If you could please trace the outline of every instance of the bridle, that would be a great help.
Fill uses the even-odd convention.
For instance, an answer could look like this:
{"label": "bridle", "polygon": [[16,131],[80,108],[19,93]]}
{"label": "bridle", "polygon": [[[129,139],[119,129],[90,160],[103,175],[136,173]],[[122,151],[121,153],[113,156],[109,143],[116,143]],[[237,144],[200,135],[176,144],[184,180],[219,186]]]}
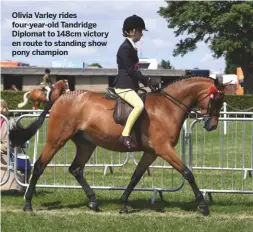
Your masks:
{"label": "bridle", "polygon": [[[183,110],[183,111],[191,117],[195,118],[199,121],[198,117],[204,118],[202,119],[205,121],[207,121],[210,117],[215,116],[219,117],[219,114],[217,115],[212,114],[211,109],[212,111],[212,104],[214,101],[216,95],[219,94],[224,93],[224,91],[219,90],[214,86],[213,86],[209,88],[209,93],[200,99],[191,107],[188,106],[181,101],[177,99],[171,95],[167,93],[163,90],[163,88],[157,90],[157,93],[160,93]],[[209,100],[207,108],[207,113],[205,114],[199,113],[195,108],[200,102],[207,98],[208,96],[209,98]],[[193,117],[195,116],[190,112],[194,112],[197,117]],[[187,109],[186,111],[184,108],[184,107]],[[164,89],[166,87],[165,85]],[[154,93],[156,92],[151,92]]]}
{"label": "bridle", "polygon": [[207,108],[207,112],[209,116],[210,118],[210,116],[214,116],[218,117],[220,116],[219,112],[218,114],[214,114],[210,111],[212,111],[212,102],[213,104],[217,95],[224,94],[225,91],[223,90],[219,90],[215,87],[213,86],[209,88],[209,92],[210,96]]}

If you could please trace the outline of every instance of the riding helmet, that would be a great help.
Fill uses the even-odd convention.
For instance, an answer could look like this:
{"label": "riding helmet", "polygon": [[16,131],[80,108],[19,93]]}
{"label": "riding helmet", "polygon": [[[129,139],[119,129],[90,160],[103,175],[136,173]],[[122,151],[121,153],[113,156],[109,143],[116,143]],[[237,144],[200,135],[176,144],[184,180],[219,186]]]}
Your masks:
{"label": "riding helmet", "polygon": [[146,31],[148,30],[146,29],[144,20],[140,17],[136,15],[132,15],[132,16],[127,17],[124,22],[123,25],[123,32],[128,31],[132,29],[142,29]]}
{"label": "riding helmet", "polygon": [[45,73],[48,74],[50,74],[51,70],[50,72],[50,69],[46,68],[48,69],[45,69]]}

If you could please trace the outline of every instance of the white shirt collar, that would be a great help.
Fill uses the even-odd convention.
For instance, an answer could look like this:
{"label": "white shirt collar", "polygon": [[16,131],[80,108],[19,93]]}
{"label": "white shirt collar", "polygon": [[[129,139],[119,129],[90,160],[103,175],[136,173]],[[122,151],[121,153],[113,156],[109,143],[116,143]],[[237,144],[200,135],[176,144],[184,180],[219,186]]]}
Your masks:
{"label": "white shirt collar", "polygon": [[135,49],[137,49],[136,45],[135,44],[132,39],[127,37],[127,38]]}

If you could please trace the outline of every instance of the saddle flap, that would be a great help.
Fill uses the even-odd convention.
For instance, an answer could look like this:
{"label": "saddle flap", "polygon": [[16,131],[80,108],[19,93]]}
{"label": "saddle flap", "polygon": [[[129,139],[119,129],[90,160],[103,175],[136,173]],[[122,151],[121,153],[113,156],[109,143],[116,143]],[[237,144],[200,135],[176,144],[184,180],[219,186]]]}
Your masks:
{"label": "saddle flap", "polygon": [[125,125],[125,124],[130,113],[133,109],[134,108],[125,101],[119,97],[116,100],[115,108],[114,111],[113,116],[116,123],[121,125]]}
{"label": "saddle flap", "polygon": [[[124,126],[127,120],[129,115],[133,109],[133,106],[132,106],[125,101],[125,100],[121,98],[116,94],[114,90],[113,91],[117,98],[116,101],[114,112],[113,114],[114,120],[116,123]],[[147,91],[145,90],[143,90],[137,93],[140,97],[145,105],[145,99]]]}

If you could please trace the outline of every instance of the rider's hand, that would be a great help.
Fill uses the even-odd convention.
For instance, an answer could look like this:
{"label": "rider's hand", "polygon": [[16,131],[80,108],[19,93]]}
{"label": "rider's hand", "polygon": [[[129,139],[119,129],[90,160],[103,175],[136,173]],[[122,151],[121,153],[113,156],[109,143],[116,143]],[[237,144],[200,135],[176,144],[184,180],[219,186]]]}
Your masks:
{"label": "rider's hand", "polygon": [[148,87],[153,91],[158,91],[160,88],[160,84],[156,81],[150,78],[149,77],[148,83]]}

